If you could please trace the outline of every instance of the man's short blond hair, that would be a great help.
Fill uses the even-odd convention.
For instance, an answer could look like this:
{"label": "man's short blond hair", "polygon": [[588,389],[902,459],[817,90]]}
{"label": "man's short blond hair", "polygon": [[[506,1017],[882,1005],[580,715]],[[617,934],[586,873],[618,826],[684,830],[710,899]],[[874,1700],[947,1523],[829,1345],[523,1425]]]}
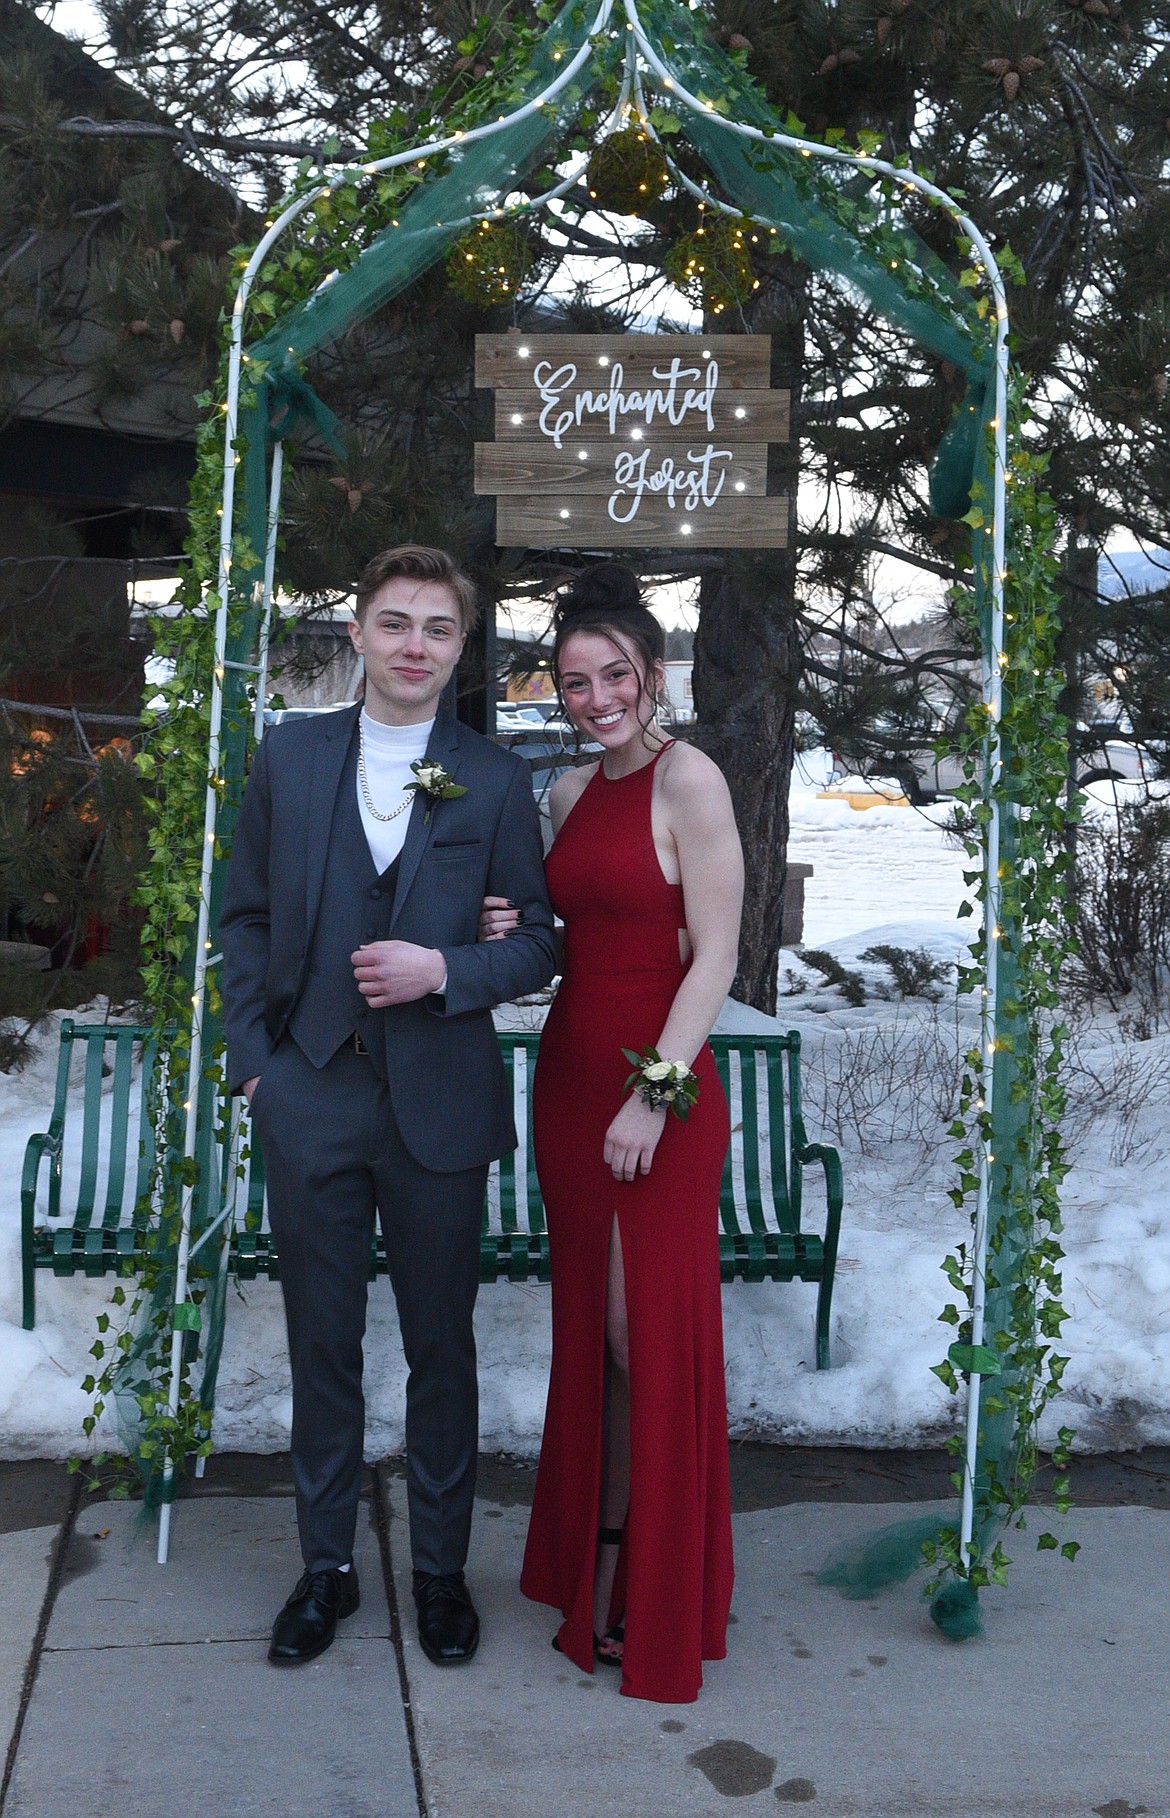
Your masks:
{"label": "man's short blond hair", "polygon": [[384,551],[374,556],[363,571],[357,583],[355,613],[360,622],[372,598],[387,581],[399,577],[447,586],[456,603],[463,632],[467,635],[474,627],[478,617],[477,591],[474,582],[460,570],[450,555],[442,550],[419,545],[406,544]]}

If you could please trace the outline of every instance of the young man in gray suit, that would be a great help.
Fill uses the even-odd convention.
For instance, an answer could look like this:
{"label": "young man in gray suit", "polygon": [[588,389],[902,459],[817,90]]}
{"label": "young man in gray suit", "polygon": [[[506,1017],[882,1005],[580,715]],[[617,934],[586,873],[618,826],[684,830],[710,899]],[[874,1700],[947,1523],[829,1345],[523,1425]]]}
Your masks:
{"label": "young man in gray suit", "polygon": [[[479,1622],[463,1577],[475,1485],[478,1404],[473,1318],[479,1271],[479,1231],[488,1165],[517,1142],[491,1007],[541,987],[554,973],[553,921],[544,885],[540,831],[527,768],[513,755],[464,727],[439,706],[475,616],[474,587],[444,552],[406,545],[375,558],[360,580],[351,637],[366,666],[362,704],[275,728],[262,739],[244,796],[220,915],[229,1087],[246,1094],[263,1155],[287,1321],[293,1389],[292,1457],[304,1574],[275,1622],[269,1659],[281,1665],[311,1660],[331,1644],[338,1620],[359,1607],[352,1556],[363,1455],[362,1346],[374,1209],[380,1217],[409,1371],[406,1396],[407,1489],[420,1641],[432,1662],[466,1662],[478,1646]],[[485,893],[509,898],[523,914],[509,941],[477,942],[478,913]]]}

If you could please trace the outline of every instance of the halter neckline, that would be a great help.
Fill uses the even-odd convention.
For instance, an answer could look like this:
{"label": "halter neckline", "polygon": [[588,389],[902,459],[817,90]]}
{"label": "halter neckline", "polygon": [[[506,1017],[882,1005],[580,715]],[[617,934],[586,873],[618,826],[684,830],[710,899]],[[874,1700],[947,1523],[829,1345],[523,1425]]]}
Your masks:
{"label": "halter neckline", "polygon": [[647,763],[621,776],[613,777],[608,776],[604,769],[604,755],[599,763],[597,774],[605,783],[613,785],[619,784],[639,776],[648,771],[652,771],[661,757],[677,741],[669,738]]}

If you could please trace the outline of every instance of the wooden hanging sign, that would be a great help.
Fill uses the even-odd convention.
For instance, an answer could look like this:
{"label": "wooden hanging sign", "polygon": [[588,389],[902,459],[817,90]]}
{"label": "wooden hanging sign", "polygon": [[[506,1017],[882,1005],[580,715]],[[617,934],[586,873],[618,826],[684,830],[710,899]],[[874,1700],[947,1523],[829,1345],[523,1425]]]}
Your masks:
{"label": "wooden hanging sign", "polygon": [[766,493],[768,443],[789,439],[789,393],[769,389],[771,346],[767,336],[513,334],[476,336],[476,383],[496,393],[496,441],[475,445],[475,489],[497,497],[497,545],[504,547],[784,547],[787,541],[788,499]]}

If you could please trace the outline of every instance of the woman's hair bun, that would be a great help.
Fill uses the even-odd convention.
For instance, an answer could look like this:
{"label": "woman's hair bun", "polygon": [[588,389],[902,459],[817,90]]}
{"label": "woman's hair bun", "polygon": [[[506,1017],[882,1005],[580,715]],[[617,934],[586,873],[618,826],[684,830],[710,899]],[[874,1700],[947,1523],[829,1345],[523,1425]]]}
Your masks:
{"label": "woman's hair bun", "polygon": [[614,561],[603,561],[585,569],[557,597],[554,610],[555,624],[560,627],[579,617],[595,618],[609,614],[647,610],[637,575],[627,565]]}

